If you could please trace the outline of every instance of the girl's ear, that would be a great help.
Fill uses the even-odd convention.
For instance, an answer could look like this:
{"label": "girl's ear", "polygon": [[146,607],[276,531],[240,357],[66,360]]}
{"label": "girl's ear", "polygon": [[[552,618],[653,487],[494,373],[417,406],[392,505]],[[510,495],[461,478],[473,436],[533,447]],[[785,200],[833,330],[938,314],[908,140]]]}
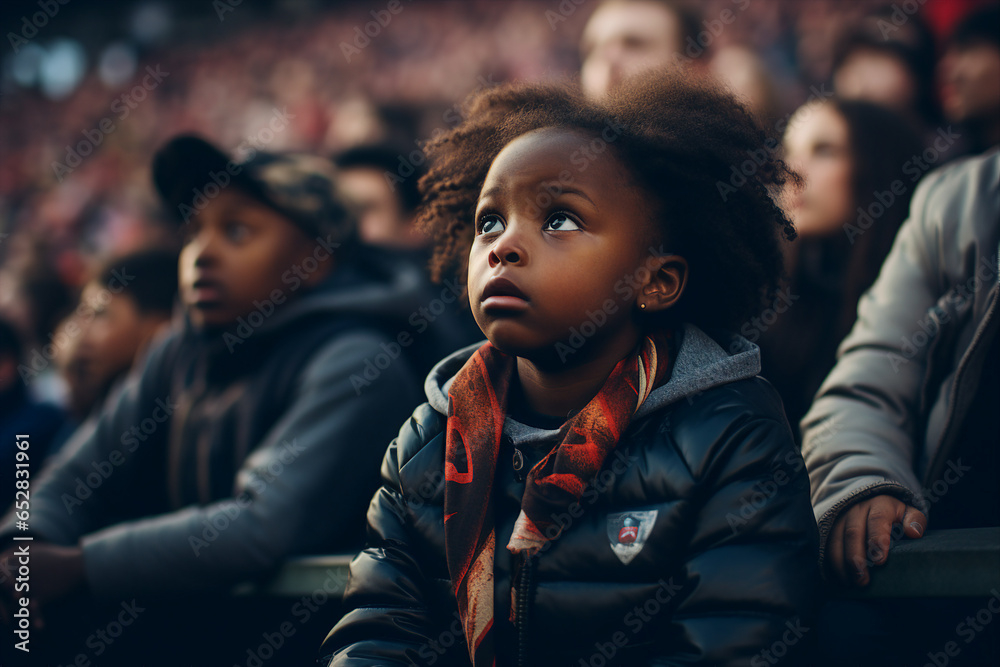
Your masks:
{"label": "girl's ear", "polygon": [[657,312],[665,310],[673,306],[680,298],[686,286],[689,270],[686,260],[682,257],[677,255],[667,255],[657,258],[660,267],[652,272],[649,279],[640,291],[637,301],[638,307],[645,312]]}

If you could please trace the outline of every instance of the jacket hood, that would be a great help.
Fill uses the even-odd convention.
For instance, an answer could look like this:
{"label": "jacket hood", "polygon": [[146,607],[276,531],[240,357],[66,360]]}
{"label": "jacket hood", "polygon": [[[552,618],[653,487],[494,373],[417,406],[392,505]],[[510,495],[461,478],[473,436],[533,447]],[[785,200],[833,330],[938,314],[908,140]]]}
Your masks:
{"label": "jacket hood", "polygon": [[[677,401],[697,394],[716,386],[739,380],[753,378],[760,373],[760,356],[758,346],[737,334],[720,334],[716,339],[692,324],[685,324],[680,331],[680,338],[669,381],[654,390],[636,413],[635,418],[639,418],[663,408]],[[485,340],[457,351],[436,364],[425,381],[425,391],[430,405],[441,414],[448,415],[448,390],[455,375]]]}

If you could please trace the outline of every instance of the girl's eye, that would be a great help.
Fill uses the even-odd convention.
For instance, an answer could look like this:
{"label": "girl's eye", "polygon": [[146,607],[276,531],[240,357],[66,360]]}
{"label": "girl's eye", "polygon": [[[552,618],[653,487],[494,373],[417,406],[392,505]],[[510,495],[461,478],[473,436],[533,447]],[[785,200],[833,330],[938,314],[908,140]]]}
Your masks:
{"label": "girl's eye", "polygon": [[572,231],[580,229],[579,225],[566,213],[556,213],[546,221],[544,228],[547,230],[558,231]]}
{"label": "girl's eye", "polygon": [[498,216],[494,215],[485,215],[480,218],[480,225],[479,234],[487,234],[498,233],[504,230],[504,224]]}

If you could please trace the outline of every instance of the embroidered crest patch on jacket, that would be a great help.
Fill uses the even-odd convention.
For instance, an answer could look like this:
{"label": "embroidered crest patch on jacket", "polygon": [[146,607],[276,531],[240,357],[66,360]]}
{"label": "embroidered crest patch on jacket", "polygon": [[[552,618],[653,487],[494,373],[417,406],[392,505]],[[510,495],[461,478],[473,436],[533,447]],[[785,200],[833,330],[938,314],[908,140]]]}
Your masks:
{"label": "embroidered crest patch on jacket", "polygon": [[649,511],[634,511],[609,515],[607,519],[607,526],[608,536],[612,550],[623,564],[628,564],[642,549],[650,535],[657,516],[658,510]]}

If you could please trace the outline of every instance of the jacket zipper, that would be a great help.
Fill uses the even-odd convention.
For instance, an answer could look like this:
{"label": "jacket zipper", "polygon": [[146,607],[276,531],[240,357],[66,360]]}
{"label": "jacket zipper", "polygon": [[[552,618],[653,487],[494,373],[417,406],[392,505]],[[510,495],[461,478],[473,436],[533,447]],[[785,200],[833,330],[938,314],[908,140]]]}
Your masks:
{"label": "jacket zipper", "polygon": [[524,469],[524,457],[522,452],[515,444],[514,446],[512,438],[509,442],[514,447],[514,451],[512,459],[512,466],[516,481],[520,483],[525,481],[526,477],[526,473]]}
{"label": "jacket zipper", "polygon": [[517,663],[518,667],[527,667],[527,639],[531,592],[533,586],[535,558],[530,555],[525,555],[520,569],[517,588],[515,618],[515,623],[517,631]]}
{"label": "jacket zipper", "polygon": [[[949,394],[945,425],[933,460],[929,461],[927,472],[923,480],[924,484],[935,481],[943,471],[948,459],[957,445],[958,429],[961,425],[956,414],[957,406],[960,401],[971,401],[967,391],[963,391],[962,382],[970,371],[970,367],[983,362],[988,351],[988,346],[984,342],[989,334],[995,335],[998,324],[995,320],[1000,319],[1000,292],[993,295],[992,301],[966,352],[959,362]],[[995,284],[991,291],[1000,289]]]}
{"label": "jacket zipper", "polygon": [[168,487],[171,501],[176,509],[186,506],[183,474],[183,464],[186,453],[184,449],[191,413],[200,400],[208,393],[207,385],[202,379],[196,379],[192,391],[181,395],[181,404],[175,412],[174,417],[170,424],[170,432],[168,438]]}

